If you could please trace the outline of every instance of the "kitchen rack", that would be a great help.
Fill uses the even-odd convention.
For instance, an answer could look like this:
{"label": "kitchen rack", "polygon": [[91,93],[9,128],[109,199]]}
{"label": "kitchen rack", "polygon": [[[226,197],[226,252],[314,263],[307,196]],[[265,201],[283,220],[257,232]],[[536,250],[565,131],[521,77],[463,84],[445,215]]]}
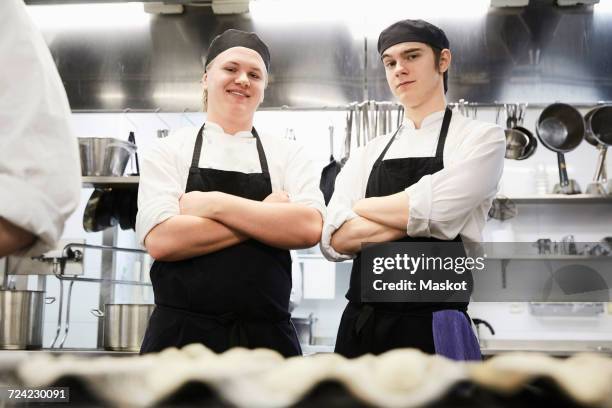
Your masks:
{"label": "kitchen rack", "polygon": [[509,200],[515,204],[612,204],[612,195],[604,196],[585,194],[568,195],[562,194],[547,194],[545,195],[522,196],[512,197],[496,197],[495,200]]}
{"label": "kitchen rack", "polygon": [[[353,108],[356,104],[360,106],[371,101],[353,102],[345,105],[296,106],[290,106],[286,105],[278,106],[260,107],[257,111],[295,111],[299,112],[318,111],[346,111]],[[126,111],[132,113],[158,113],[162,112],[161,108],[149,109],[136,109],[128,108],[126,109],[73,109],[72,113],[126,113]],[[484,102],[469,102],[462,99],[456,102],[449,102],[449,105],[454,106],[462,105],[468,108],[498,108],[502,107],[506,104],[515,102],[510,101],[500,102],[502,101]],[[612,101],[595,101],[591,102],[565,102],[579,109],[587,109],[599,105],[612,103]],[[527,104],[529,108],[544,109],[553,102],[531,102]],[[167,113],[185,113],[190,112],[195,113],[186,107],[183,111],[163,111]],[[386,102],[393,105],[400,106],[396,102],[380,101],[372,101],[382,103]]]}
{"label": "kitchen rack", "polygon": [[[100,306],[111,302],[112,296],[112,285],[118,284],[136,286],[151,286],[151,283],[138,281],[122,280],[112,279],[112,274],[114,269],[108,269],[102,268],[101,278],[89,278],[64,275],[65,267],[68,262],[82,262],[83,252],[79,250],[73,250],[73,248],[90,249],[96,249],[110,252],[114,254],[115,252],[146,253],[144,250],[132,248],[125,248],[107,245],[97,245],[77,243],[68,243],[63,249],[60,257],[45,258],[43,257],[39,258],[40,261],[50,263],[53,267],[53,272],[55,277],[60,280],[60,285],[58,319],[56,334],[50,348],[55,348],[56,342],[61,350],[63,347],[69,332],[71,297],[73,286],[75,282],[93,282],[101,284],[100,293]],[[67,295],[64,333],[60,341],[63,324],[64,281],[70,282]],[[99,320],[98,329],[98,347],[99,349],[103,341],[103,320]],[[114,255],[112,257],[112,263],[114,263]],[[103,256],[103,267],[105,260]]]}

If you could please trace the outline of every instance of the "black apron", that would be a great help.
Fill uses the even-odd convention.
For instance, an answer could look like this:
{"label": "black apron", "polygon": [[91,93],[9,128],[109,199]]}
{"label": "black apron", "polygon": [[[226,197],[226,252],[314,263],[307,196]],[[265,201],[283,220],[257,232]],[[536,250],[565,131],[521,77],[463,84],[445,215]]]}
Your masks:
{"label": "black apron", "polygon": [[[341,320],[337,337],[335,351],[350,358],[369,353],[378,354],[397,348],[417,348],[427,353],[435,354],[432,322],[433,313],[442,310],[458,310],[465,313],[469,302],[439,302],[435,303],[413,302],[365,303],[361,302],[361,253],[353,261],[349,289],[346,296],[349,301]],[[414,157],[383,160],[385,155],[399,131],[397,130],[373,165],[368,180],[365,197],[380,197],[397,193],[418,182],[423,176],[433,174],[444,168],[443,159],[444,146],[452,114],[451,110],[447,108],[444,115],[437,146],[435,157]],[[393,242],[444,242],[435,238],[408,237]],[[468,282],[468,286],[472,288],[472,279],[471,272],[465,272],[464,277]],[[461,242],[461,237],[457,236],[452,242]]]}
{"label": "black apron", "polygon": [[[151,269],[151,278],[156,306],[150,319],[141,348],[141,353],[156,352],[172,346],[179,347],[192,343],[200,343],[217,353],[223,352],[233,347],[266,348],[275,350],[285,356],[301,355],[300,345],[294,328],[290,321],[289,300],[291,289],[291,260],[289,251],[272,247],[252,238],[236,245],[211,253],[176,262],[155,261]],[[262,173],[245,173],[198,167],[202,145],[203,126],[198,132],[185,192],[198,191],[218,191],[262,202],[272,191],[271,183],[267,160],[258,134],[253,127]]]}

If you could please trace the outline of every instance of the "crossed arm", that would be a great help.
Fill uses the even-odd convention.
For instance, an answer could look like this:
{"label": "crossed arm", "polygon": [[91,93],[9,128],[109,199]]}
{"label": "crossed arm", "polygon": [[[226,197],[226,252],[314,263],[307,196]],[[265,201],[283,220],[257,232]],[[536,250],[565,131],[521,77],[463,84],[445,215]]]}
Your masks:
{"label": "crossed arm", "polygon": [[409,202],[408,195],[402,191],[395,194],[383,197],[374,197],[361,199],[354,204],[353,210],[358,216],[344,223],[332,236],[331,245],[338,252],[344,254],[354,254],[360,251],[362,242],[386,242],[398,239],[406,236],[406,228],[409,217]]}
{"label": "crossed arm", "polygon": [[180,199],[180,215],[171,217],[153,228],[145,238],[145,246],[153,258],[165,261],[176,261],[217,251],[252,238],[272,246],[285,249],[305,248],[317,244],[321,233],[322,221],[321,214],[315,209],[300,204],[290,203],[286,192],[274,192],[261,202],[214,191],[212,192],[192,192],[184,194]]}

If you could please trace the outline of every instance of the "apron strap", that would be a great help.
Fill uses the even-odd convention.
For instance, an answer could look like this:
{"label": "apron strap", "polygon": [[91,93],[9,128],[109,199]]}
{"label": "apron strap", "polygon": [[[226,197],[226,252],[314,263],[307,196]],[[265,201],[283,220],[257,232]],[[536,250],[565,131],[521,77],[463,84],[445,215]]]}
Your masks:
{"label": "apron strap", "polygon": [[[446,138],[448,133],[450,122],[452,115],[451,109],[447,105],[444,115],[442,125],[439,136],[435,158],[442,158]],[[379,165],[383,160],[387,152],[394,140],[396,136],[402,127],[401,125],[393,135],[377,159],[374,166]]]}
{"label": "apron strap", "polygon": [[192,157],[191,168],[198,168],[199,166],[199,162],[201,153],[202,143],[202,135],[205,124],[203,124],[201,128],[199,130],[197,135],[193,153]]}
{"label": "apron strap", "polygon": [[437,148],[436,153],[436,158],[443,158],[443,154],[445,143],[446,138],[448,133],[450,122],[452,116],[452,112],[450,108],[446,106],[446,108],[439,136]]}
{"label": "apron strap", "polygon": [[252,132],[256,140],[256,144],[262,173],[269,178],[269,171],[268,164],[264,150],[259,136],[255,128],[253,126],[252,131]]}
{"label": "apron strap", "polygon": [[400,126],[395,132],[379,156],[373,166],[378,166],[383,160],[386,153],[390,147],[399,131],[401,130],[402,126]]}
{"label": "apron strap", "polygon": [[[191,162],[191,168],[195,169],[199,168],[199,164],[203,142],[203,132],[205,125],[204,123],[199,130],[197,135]],[[256,140],[258,156],[262,172],[269,179],[269,169],[268,164],[263,147],[257,132],[253,126],[252,133]]]}

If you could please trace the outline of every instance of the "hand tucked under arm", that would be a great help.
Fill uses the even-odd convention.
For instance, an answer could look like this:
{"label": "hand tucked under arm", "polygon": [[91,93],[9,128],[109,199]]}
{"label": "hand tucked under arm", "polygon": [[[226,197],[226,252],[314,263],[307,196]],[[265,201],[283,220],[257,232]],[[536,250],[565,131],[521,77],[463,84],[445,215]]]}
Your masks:
{"label": "hand tucked under arm", "polygon": [[31,245],[35,241],[36,237],[31,233],[23,229],[0,217],[0,259],[15,252],[23,249]]}
{"label": "hand tucked under arm", "polygon": [[361,249],[361,244],[365,242],[389,242],[406,236],[405,228],[401,229],[392,228],[363,217],[359,216],[346,222],[333,234],[331,242],[332,247],[338,252],[344,254],[353,254],[358,253]]}
{"label": "hand tucked under arm", "polygon": [[248,239],[248,237],[216,221],[191,215],[185,215],[181,214],[168,219],[154,227],[147,235],[144,242],[148,252],[154,259],[164,261],[177,261],[217,251],[235,245]]}
{"label": "hand tucked under arm", "polygon": [[321,214],[315,209],[302,205],[285,202],[273,192],[274,200],[270,196],[263,202],[243,198],[219,192],[194,192],[185,201],[181,197],[181,212],[217,221],[250,237],[275,247],[286,249],[292,249],[309,247],[315,245],[319,240],[321,234],[322,222]]}
{"label": "hand tucked under arm", "polygon": [[357,201],[353,207],[353,211],[359,215],[370,220],[388,227],[405,231],[409,220],[409,199],[408,194],[404,191],[387,196],[381,197],[375,197],[365,198]]}

